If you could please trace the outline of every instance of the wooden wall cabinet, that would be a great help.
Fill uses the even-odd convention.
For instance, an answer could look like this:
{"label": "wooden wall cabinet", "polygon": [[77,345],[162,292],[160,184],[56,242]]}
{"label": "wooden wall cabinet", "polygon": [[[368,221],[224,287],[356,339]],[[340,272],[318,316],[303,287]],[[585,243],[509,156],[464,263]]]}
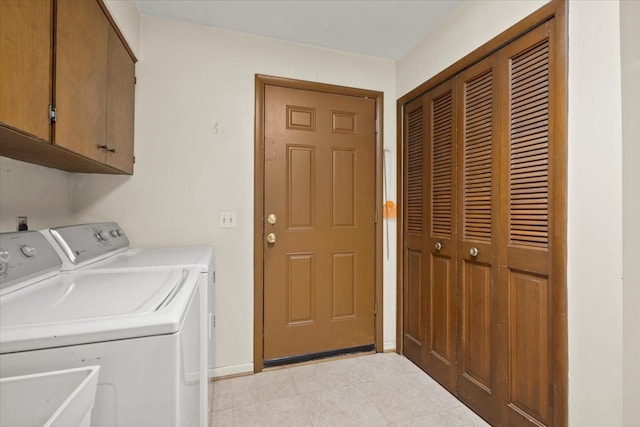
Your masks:
{"label": "wooden wall cabinet", "polygon": [[133,135],[135,75],[135,58],[121,36],[102,2],[98,0],[35,0],[27,2],[19,0],[3,0],[0,4],[0,121],[0,155],[73,172],[133,174]]}

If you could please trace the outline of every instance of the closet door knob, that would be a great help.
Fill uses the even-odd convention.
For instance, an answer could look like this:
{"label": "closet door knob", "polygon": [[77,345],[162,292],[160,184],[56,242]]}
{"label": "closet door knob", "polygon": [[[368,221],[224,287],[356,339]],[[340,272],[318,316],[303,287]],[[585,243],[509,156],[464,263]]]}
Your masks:
{"label": "closet door knob", "polygon": [[473,247],[472,247],[469,252],[472,257],[476,257],[478,255],[479,251],[477,248]]}
{"label": "closet door knob", "polygon": [[435,245],[435,249],[436,251],[440,251],[442,248],[442,244],[440,242],[436,242]]}

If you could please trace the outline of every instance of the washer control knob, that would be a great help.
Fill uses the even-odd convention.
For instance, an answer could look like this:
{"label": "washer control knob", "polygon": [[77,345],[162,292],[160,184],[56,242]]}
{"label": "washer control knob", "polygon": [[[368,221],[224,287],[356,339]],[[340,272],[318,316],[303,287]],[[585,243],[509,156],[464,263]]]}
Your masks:
{"label": "washer control knob", "polygon": [[110,233],[113,238],[114,236],[114,238],[119,236],[118,232],[116,231],[118,230],[111,230],[111,232]]}
{"label": "washer control knob", "polygon": [[0,248],[0,264],[8,264],[10,260],[10,256],[9,251],[3,248]]}
{"label": "washer control knob", "polygon": [[95,235],[98,240],[103,243],[106,243],[108,238],[108,234],[104,231],[100,230],[98,231],[96,231]]}
{"label": "washer control knob", "polygon": [[27,245],[25,245],[21,247],[21,251],[25,256],[30,258],[36,255],[37,251],[35,247]]}
{"label": "washer control knob", "polygon": [[117,231],[116,231],[118,235],[118,236],[122,236],[124,233],[122,229],[117,229]]}

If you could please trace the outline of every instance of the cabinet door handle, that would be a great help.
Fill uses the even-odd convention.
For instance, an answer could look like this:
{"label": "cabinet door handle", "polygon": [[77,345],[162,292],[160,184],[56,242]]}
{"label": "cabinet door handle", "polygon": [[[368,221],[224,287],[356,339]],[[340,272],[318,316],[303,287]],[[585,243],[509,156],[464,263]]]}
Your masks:
{"label": "cabinet door handle", "polygon": [[116,152],[116,149],[114,148],[107,148],[108,153],[109,152],[114,153]]}
{"label": "cabinet door handle", "polygon": [[106,151],[107,149],[108,151],[108,147],[105,145],[98,145],[98,149],[99,148]]}

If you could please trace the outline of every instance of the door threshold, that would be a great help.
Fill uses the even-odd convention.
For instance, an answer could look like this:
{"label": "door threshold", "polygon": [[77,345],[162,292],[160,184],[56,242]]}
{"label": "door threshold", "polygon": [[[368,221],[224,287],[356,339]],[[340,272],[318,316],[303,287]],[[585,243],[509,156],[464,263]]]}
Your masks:
{"label": "door threshold", "polygon": [[264,360],[263,365],[264,368],[273,368],[295,364],[300,364],[308,362],[324,361],[330,358],[336,358],[342,356],[360,355],[363,353],[375,353],[375,344],[366,345],[327,351],[279,358]]}

